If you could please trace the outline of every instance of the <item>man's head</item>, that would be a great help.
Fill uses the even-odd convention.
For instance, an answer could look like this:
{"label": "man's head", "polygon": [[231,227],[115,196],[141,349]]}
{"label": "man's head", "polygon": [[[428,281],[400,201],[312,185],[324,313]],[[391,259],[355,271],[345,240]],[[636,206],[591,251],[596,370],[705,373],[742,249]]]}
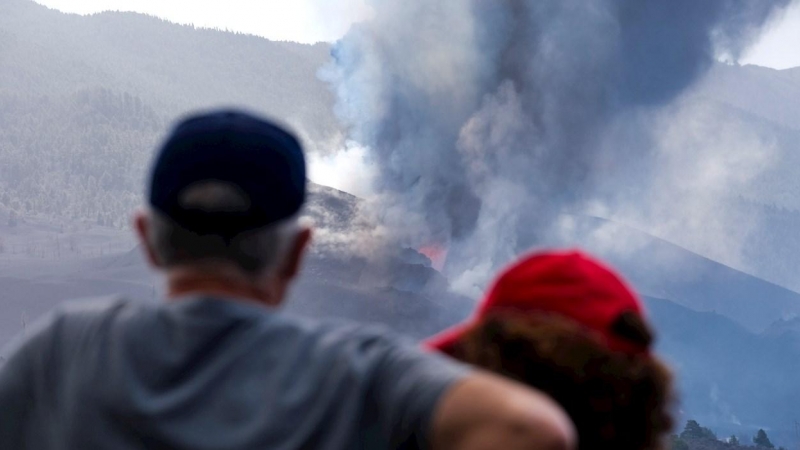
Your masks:
{"label": "man's head", "polygon": [[136,215],[135,226],[150,263],[167,273],[172,295],[191,293],[217,293],[250,298],[272,304],[280,303],[290,282],[297,273],[303,252],[310,238],[310,231],[298,225],[297,218],[306,196],[306,169],[302,149],[296,138],[279,126],[245,113],[233,111],[222,111],[190,117],[179,124],[161,147],[151,171],[147,207]]}

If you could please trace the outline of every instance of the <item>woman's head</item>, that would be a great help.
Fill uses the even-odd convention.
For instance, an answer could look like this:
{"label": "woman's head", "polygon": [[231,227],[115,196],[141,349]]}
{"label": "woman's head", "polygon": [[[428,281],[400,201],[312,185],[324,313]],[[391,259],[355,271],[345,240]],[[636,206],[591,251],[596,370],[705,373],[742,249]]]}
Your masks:
{"label": "woman's head", "polygon": [[633,356],[607,349],[597,337],[574,322],[557,316],[523,316],[519,314],[499,314],[486,317],[468,329],[449,352],[453,357],[476,366],[498,373],[534,387],[548,394],[564,408],[575,424],[578,431],[581,449],[649,450],[661,448],[662,441],[671,429],[672,421],[669,411],[671,396],[671,375],[665,365],[652,355]]}
{"label": "woman's head", "polygon": [[648,450],[659,449],[672,424],[669,408],[672,397],[672,379],[668,369],[650,350],[653,338],[639,300],[618,276],[604,266],[583,254],[574,252],[537,254],[523,258],[501,274],[487,295],[473,320],[429,341],[429,345],[458,359],[509,377],[542,390],[561,404],[576,424],[582,449]]}

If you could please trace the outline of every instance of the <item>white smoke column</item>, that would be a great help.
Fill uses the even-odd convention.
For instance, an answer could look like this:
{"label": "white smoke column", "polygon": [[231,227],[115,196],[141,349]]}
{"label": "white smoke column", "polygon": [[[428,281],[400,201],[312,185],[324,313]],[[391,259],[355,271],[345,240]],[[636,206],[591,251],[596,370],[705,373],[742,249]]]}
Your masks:
{"label": "white smoke column", "polygon": [[374,0],[374,18],[353,28],[334,49],[334,63],[324,74],[338,95],[337,113],[350,131],[350,138],[369,149],[378,169],[379,215],[398,241],[415,248],[436,241],[450,244],[447,271],[460,291],[472,294],[482,287],[489,273],[525,247],[547,241],[558,212],[598,201],[594,186],[606,176],[609,168],[630,185],[651,179],[656,152],[648,121],[634,121],[622,136],[642,145],[611,144],[606,136],[618,117],[641,110],[657,110],[669,104],[711,66],[717,53],[737,57],[767,19],[790,0],[669,0],[494,0],[424,1],[416,0]]}

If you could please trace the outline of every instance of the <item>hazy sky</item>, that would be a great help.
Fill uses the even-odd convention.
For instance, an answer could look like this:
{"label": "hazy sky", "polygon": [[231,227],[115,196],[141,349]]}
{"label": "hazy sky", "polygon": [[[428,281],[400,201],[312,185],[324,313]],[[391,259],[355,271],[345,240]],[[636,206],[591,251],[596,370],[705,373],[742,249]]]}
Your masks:
{"label": "hazy sky", "polygon": [[775,22],[769,26],[761,40],[741,62],[749,63],[781,69],[800,66],[800,1],[795,0],[792,7],[788,9],[783,17],[776,18]]}
{"label": "hazy sky", "polygon": [[[302,42],[333,41],[342,35],[353,22],[368,16],[370,10],[365,5],[365,0],[36,0],[42,4],[65,11],[84,14],[108,10],[126,10],[146,13],[181,23],[192,23],[198,26],[224,28],[259,35],[275,40],[288,40]],[[795,1],[794,5],[785,15],[770,26],[763,39],[745,57],[742,62],[778,68],[800,67],[800,1]]]}

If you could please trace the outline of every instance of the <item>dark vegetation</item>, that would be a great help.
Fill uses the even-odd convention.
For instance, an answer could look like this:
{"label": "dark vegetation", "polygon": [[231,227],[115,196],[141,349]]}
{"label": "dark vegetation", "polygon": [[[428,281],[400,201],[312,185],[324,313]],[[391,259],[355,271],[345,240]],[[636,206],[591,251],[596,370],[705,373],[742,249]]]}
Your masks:
{"label": "dark vegetation", "polygon": [[719,438],[710,428],[702,427],[696,420],[688,420],[684,429],[680,434],[671,436],[671,450],[728,450],[749,449],[753,450],[766,449],[770,449],[787,450],[783,447],[778,447],[773,444],[764,429],[760,429],[750,438],[740,437],[733,435],[723,439]]}
{"label": "dark vegetation", "polygon": [[324,84],[316,79],[316,71],[327,61],[328,47],[266,41],[257,37],[176,25],[152,17],[123,13],[107,13],[86,17],[61,14],[27,0],[3,0],[0,4],[0,161],[0,207],[22,216],[39,215],[85,220],[116,227],[127,225],[129,211],[141,200],[144,169],[160,136],[175,117],[193,109],[234,104],[297,123],[300,132],[310,141],[324,141],[336,133],[331,96]]}
{"label": "dark vegetation", "polygon": [[46,215],[75,220],[91,220],[101,225],[121,227],[127,223],[129,213],[141,200],[142,173],[158,135],[163,131],[164,120],[138,96],[99,88],[89,89],[60,97],[20,95],[8,93],[0,93],[0,160],[0,206],[12,210],[8,225],[13,225],[17,215]]}

